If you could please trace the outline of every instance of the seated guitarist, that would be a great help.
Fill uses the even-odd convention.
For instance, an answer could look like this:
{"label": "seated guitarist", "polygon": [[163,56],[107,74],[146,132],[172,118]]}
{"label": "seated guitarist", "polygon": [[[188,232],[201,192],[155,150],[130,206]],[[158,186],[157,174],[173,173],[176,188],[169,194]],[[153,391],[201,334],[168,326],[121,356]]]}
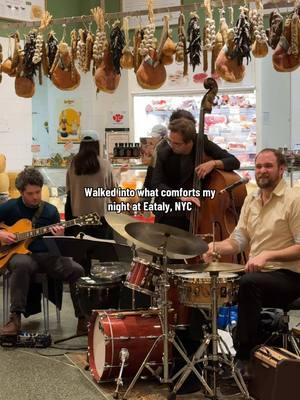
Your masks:
{"label": "seated guitarist", "polygon": [[[77,334],[82,334],[86,333],[86,322],[80,310],[75,294],[75,283],[84,273],[82,266],[67,257],[60,257],[49,254],[45,242],[41,236],[33,240],[28,247],[31,253],[27,254],[13,254],[6,266],[11,271],[10,282],[10,294],[11,298],[10,315],[10,319],[0,331],[0,335],[16,335],[21,327],[21,314],[25,312],[31,276],[37,272],[47,273],[51,277],[55,279],[60,279],[70,283],[71,295],[76,316],[78,319]],[[26,168],[16,177],[16,186],[21,195],[19,198],[9,200],[5,203],[0,205],[0,222],[8,226],[14,225],[18,221],[24,218],[32,221],[35,228],[56,224],[60,222],[59,214],[56,207],[48,203],[41,200],[41,196],[43,183],[43,177],[39,171],[33,168]],[[2,245],[13,245],[16,241],[15,234],[4,229],[0,229],[0,241]],[[50,229],[53,235],[64,235],[64,228],[58,224]],[[12,246],[12,253],[14,250]]]}

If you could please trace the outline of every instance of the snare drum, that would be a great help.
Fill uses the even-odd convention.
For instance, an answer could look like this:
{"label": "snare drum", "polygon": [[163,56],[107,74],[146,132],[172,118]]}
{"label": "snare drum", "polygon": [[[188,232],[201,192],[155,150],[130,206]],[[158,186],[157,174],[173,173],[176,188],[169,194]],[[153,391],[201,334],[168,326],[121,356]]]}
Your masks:
{"label": "snare drum", "polygon": [[[191,273],[183,275],[179,277],[179,288],[180,302],[185,305],[190,307],[205,308],[211,308],[211,279],[209,273],[204,273]],[[238,290],[238,275],[231,273],[224,273],[220,272],[218,278],[217,299],[218,305],[221,305],[232,302],[234,300]]]}
{"label": "snare drum", "polygon": [[[129,356],[125,363],[122,377],[131,377],[135,375],[140,367],[149,351],[158,337],[162,335],[162,321],[156,310],[145,310],[121,312],[112,311],[94,310],[90,320],[88,339],[88,347],[90,370],[93,377],[97,382],[101,382],[114,380],[119,374],[121,365],[120,352],[123,348],[128,350]],[[163,348],[163,340],[161,340],[153,350],[148,360],[152,368],[162,366]],[[172,348],[169,344],[168,358],[172,360]],[[142,375],[149,374],[149,371],[145,368]]]}
{"label": "snare drum", "polygon": [[159,278],[162,273],[162,271],[158,265],[147,261],[141,258],[137,257],[133,259],[131,264],[131,268],[128,274],[124,283],[125,286],[137,291],[144,293],[151,296],[156,296],[155,289]]}

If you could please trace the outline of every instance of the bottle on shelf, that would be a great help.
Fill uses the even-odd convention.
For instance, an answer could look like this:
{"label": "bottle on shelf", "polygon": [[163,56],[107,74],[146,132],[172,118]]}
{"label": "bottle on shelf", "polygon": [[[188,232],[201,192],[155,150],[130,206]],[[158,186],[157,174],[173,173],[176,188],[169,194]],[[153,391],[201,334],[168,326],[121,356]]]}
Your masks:
{"label": "bottle on shelf", "polygon": [[125,151],[125,156],[129,158],[132,156],[131,145],[131,143],[127,143],[127,145]]}
{"label": "bottle on shelf", "polygon": [[136,158],[140,157],[140,143],[135,143],[133,149],[133,157],[137,157]]}
{"label": "bottle on shelf", "polygon": [[116,157],[117,159],[119,152],[119,147],[118,143],[115,143],[115,145],[113,149],[113,157]]}
{"label": "bottle on shelf", "polygon": [[124,143],[120,143],[119,146],[119,152],[118,157],[124,157],[125,155],[125,150]]}

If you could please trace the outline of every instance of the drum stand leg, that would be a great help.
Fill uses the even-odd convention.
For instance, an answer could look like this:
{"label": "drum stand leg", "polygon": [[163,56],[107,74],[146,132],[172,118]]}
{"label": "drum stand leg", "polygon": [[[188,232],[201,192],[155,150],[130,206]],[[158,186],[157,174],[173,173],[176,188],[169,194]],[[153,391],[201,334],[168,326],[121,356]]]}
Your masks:
{"label": "drum stand leg", "polygon": [[[167,237],[164,246],[162,246],[164,255],[163,258],[163,272],[161,280],[159,284],[161,301],[159,307],[161,311],[162,323],[162,328],[163,334],[157,338],[144,360],[135,376],[131,382],[122,399],[125,400],[141,374],[145,367],[155,376],[158,378],[161,383],[170,383],[174,381],[179,374],[183,371],[184,367],[171,379],[169,377],[169,359],[168,355],[169,351],[169,343],[173,344],[174,346],[185,361],[190,370],[194,372],[208,393],[212,396],[213,392],[205,380],[201,375],[179,344],[175,341],[175,334],[173,330],[169,332],[168,315],[168,310],[169,312],[167,293],[169,288],[167,274],[167,262],[166,251]],[[152,352],[161,340],[163,340],[163,379],[147,364],[147,362]]]}
{"label": "drum stand leg", "polygon": [[184,367],[173,376],[172,379],[169,379],[168,374],[166,377],[166,370],[168,373],[168,358],[165,357],[165,352],[163,355],[163,359],[164,375],[162,379],[147,363],[150,356],[152,352],[157,345],[162,339],[166,344],[168,348],[169,343],[172,343],[184,360],[189,367],[190,371],[194,372],[209,394],[212,395],[213,393],[211,389],[205,380],[193,364],[179,344],[175,341],[175,333],[171,332],[169,333],[163,334],[157,338],[147,355],[140,367],[137,373],[131,382],[124,395],[122,400],[126,400],[128,395],[134,386],[140,376],[142,372],[145,367],[153,374],[153,376],[157,377],[161,383],[170,383],[174,381],[178,377],[185,367]]}
{"label": "drum stand leg", "polygon": [[[208,391],[208,396],[215,400],[221,398],[217,392],[217,372],[220,364],[227,364],[231,369],[232,375],[241,393],[245,399],[251,399],[245,383],[239,370],[235,368],[234,361],[231,355],[228,347],[224,340],[217,334],[217,302],[218,272],[211,272],[211,286],[212,308],[212,333],[207,335],[189,363],[183,368],[183,372],[178,382],[177,382],[169,396],[169,400],[173,400],[176,399],[176,393],[192,371],[194,371],[195,364],[202,362],[206,365],[207,361],[212,361],[212,370],[213,374],[212,379],[213,387],[212,391]],[[212,354],[204,356],[207,352],[210,342],[212,345]],[[218,355],[218,346],[222,355]],[[208,368],[204,365],[204,369]]]}

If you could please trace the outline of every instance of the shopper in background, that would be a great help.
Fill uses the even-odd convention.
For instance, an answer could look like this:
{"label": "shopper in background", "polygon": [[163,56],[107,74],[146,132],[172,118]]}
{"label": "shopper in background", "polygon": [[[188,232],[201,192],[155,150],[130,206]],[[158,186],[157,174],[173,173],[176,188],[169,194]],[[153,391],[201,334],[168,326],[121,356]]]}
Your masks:
{"label": "shopper in background", "polygon": [[[239,282],[237,335],[235,345],[237,352],[238,365],[247,373],[248,365],[251,349],[260,343],[260,313],[263,307],[273,307],[284,308],[300,296],[300,193],[289,187],[283,177],[286,165],[284,157],[278,150],[267,148],[257,154],[255,162],[255,177],[259,190],[248,195],[242,208],[238,224],[228,239],[215,243],[215,251],[220,255],[228,255],[240,253],[250,245],[249,259],[245,267],[246,274],[242,276]],[[208,252],[204,256],[205,261],[210,262],[213,257],[213,244],[210,243]]]}
{"label": "shopper in background", "polygon": [[85,190],[87,188],[97,189],[99,187],[111,190],[116,186],[112,171],[112,167],[109,161],[100,157],[99,141],[89,136],[85,136],[80,143],[79,152],[73,158],[70,166],[67,171],[66,182],[67,195],[68,197],[65,212],[67,220],[76,217],[94,212],[98,212],[102,225],[76,227],[73,229],[68,230],[68,234],[74,234],[75,236],[80,232],[99,238],[106,239],[113,239],[113,233],[112,229],[107,223],[104,217],[107,198],[99,197],[88,197]]}
{"label": "shopper in background", "polygon": [[[60,279],[70,283],[71,292],[75,313],[78,318],[77,334],[81,334],[87,331],[85,319],[81,313],[75,291],[75,283],[84,273],[83,267],[68,257],[60,257],[49,254],[47,247],[42,237],[40,236],[31,242],[28,248],[32,254],[13,254],[7,266],[8,269],[11,273],[10,278],[11,312],[9,321],[0,331],[0,335],[16,335],[21,328],[21,313],[28,314],[27,301],[30,289],[30,284],[32,276],[37,272],[43,272],[55,279]],[[34,227],[38,228],[50,225],[54,225],[50,230],[53,235],[64,235],[64,228],[59,225],[60,219],[58,211],[56,207],[46,202],[42,201],[41,197],[43,182],[43,177],[39,171],[33,168],[27,168],[18,174],[16,181],[16,186],[21,195],[19,198],[9,200],[5,203],[0,205],[0,221],[10,227],[20,220],[25,218],[32,221]],[[9,245],[13,245],[17,240],[16,235],[3,229],[0,229],[0,242]]]}

